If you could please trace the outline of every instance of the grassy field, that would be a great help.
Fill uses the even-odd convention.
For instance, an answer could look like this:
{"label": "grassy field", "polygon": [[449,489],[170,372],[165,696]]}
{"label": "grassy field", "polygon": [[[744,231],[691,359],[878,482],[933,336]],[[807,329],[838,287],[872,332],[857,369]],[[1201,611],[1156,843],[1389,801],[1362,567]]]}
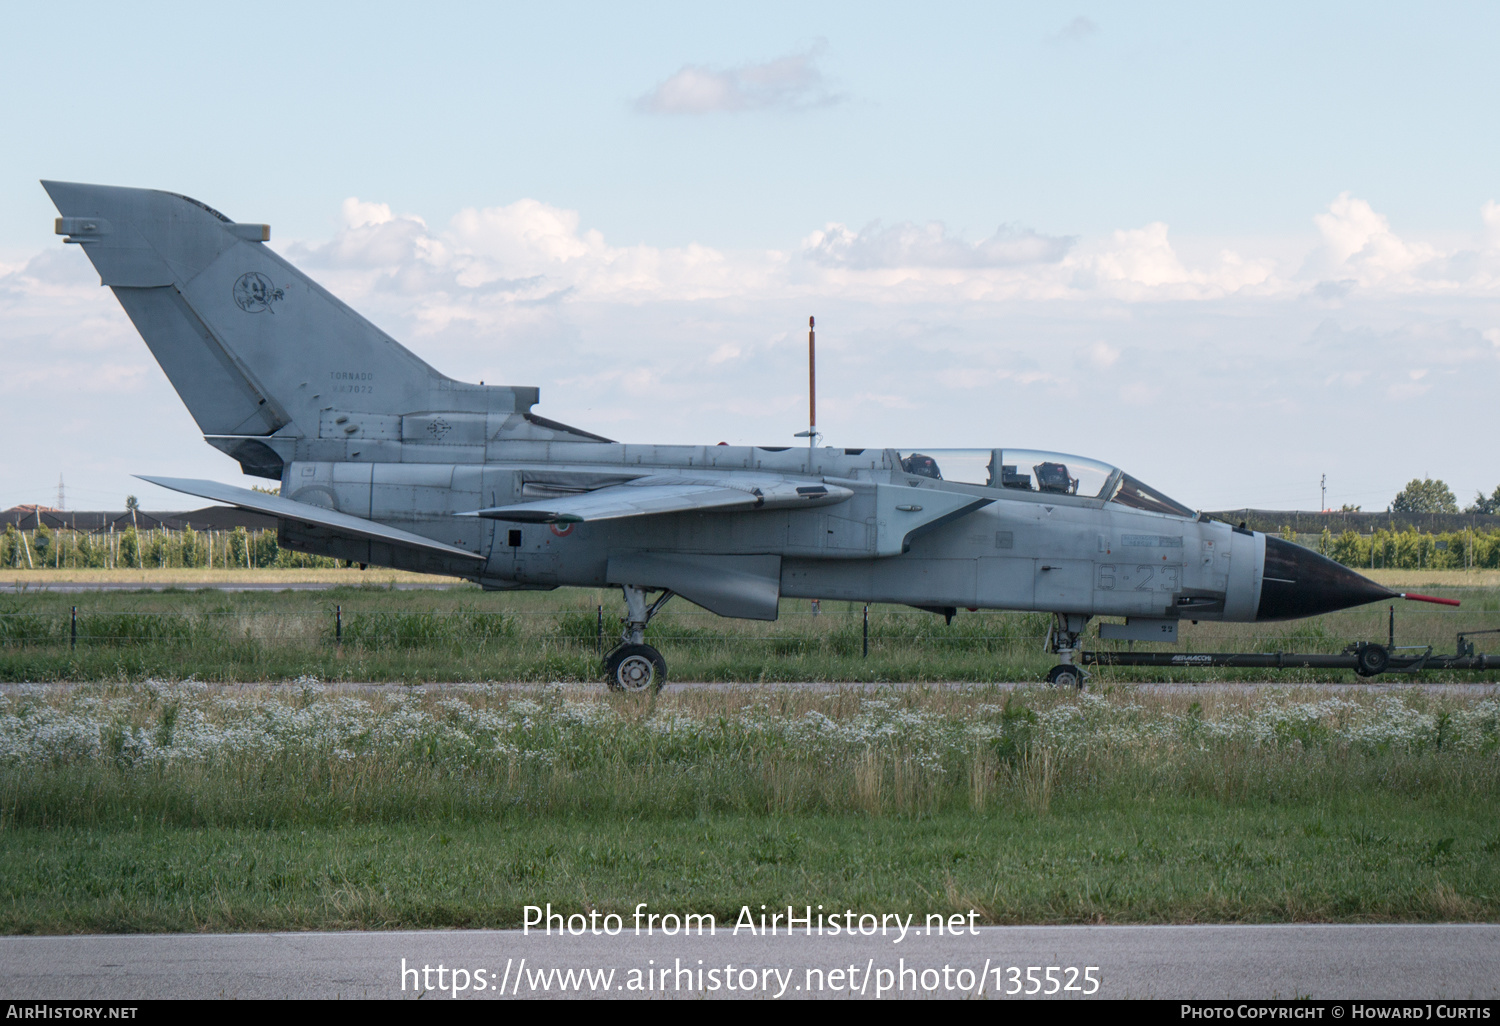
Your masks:
{"label": "grassy field", "polygon": [[[486,593],[469,584],[442,591],[402,591],[386,586],[337,587],[324,591],[234,592],[196,591],[63,593],[33,590],[0,596],[0,681],[141,680],[150,677],[253,682],[313,676],[325,681],[591,681],[599,678],[600,608],[605,649],[618,638],[619,593],[572,588],[548,593]],[[861,606],[827,602],[816,617],[807,602],[786,600],[776,623],[724,620],[677,599],[652,625],[647,638],[664,651],[673,680],[711,682],[808,681],[882,682],[1039,680],[1054,662],[1043,649],[1050,618],[1042,614],[962,612],[947,626],[941,617],[903,607],[871,607],[867,658]],[[1183,624],[1182,651],[1340,651],[1349,641],[1387,638],[1387,605],[1376,605],[1286,624]],[[1453,652],[1456,632],[1500,628],[1500,587],[1427,583],[1422,590],[1462,599],[1459,608],[1396,602],[1396,643]],[[1097,681],[1263,679],[1266,671],[1119,669],[1099,670]],[[1355,680],[1352,671],[1286,671],[1276,679],[1295,682]],[[1500,634],[1476,639],[1480,651],[1500,651]],[[1450,673],[1452,680],[1500,679],[1495,671],[1485,675]],[[1091,638],[1090,647],[1121,646]]]}
{"label": "grassy field", "polygon": [[18,689],[0,697],[0,932],[29,932],[518,926],[524,903],[629,912],[635,905],[731,916],[743,903],[925,913],[979,911],[984,922],[1492,921],[1500,916],[1500,699],[1416,692],[1334,698],[1292,691],[1178,696],[976,688],[825,692],[698,688],[653,700],[576,688],[345,692],[310,684],[254,689],[154,683]]}
{"label": "grassy field", "polygon": [[1483,569],[1477,570],[1368,570],[1356,568],[1358,572],[1384,586],[1395,590],[1423,587],[1454,588],[1462,589],[1473,588],[1493,589],[1500,588],[1500,571]]}

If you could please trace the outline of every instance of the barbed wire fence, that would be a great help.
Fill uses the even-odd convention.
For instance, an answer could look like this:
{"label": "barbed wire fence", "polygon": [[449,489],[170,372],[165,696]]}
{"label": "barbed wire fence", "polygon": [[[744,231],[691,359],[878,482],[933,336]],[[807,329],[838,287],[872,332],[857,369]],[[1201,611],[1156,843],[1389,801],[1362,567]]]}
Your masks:
{"label": "barbed wire fence", "polygon": [[[270,647],[409,649],[454,646],[500,648],[547,644],[601,655],[618,642],[622,625],[617,612],[601,604],[549,610],[403,609],[357,609],[339,603],[312,610],[274,611],[248,609],[115,611],[72,606],[55,610],[0,611],[0,648],[84,649],[102,647],[151,646],[187,650],[246,643]],[[778,655],[822,654],[843,657],[920,650],[944,653],[966,650],[996,654],[1042,652],[1050,624],[1049,614],[993,611],[961,612],[950,625],[931,613],[856,606],[850,609],[784,610],[775,625],[726,620],[704,610],[682,609],[663,615],[646,630],[649,643],[666,649],[740,648]],[[1182,624],[1182,643],[1169,651],[1336,651],[1352,640],[1382,640],[1395,629],[1394,615],[1385,604],[1341,616],[1335,627],[1322,619],[1281,624]],[[1415,631],[1403,631],[1403,642],[1449,644],[1458,632],[1493,628],[1500,620],[1492,610],[1425,609]],[[1096,649],[1154,648],[1163,646],[1100,640],[1092,624],[1086,643]]]}

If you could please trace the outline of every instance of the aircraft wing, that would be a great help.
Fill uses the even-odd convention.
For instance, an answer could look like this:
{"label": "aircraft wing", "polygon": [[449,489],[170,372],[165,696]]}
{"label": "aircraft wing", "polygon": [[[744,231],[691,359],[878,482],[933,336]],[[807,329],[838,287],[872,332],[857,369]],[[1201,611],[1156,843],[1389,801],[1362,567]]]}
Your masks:
{"label": "aircraft wing", "polygon": [[204,480],[155,477],[136,475],[140,479],[171,490],[228,504],[279,518],[328,528],[350,536],[476,560],[483,559],[478,554],[419,535],[383,525],[367,519],[270,494]]}
{"label": "aircraft wing", "polygon": [[578,494],[483,509],[461,514],[524,523],[573,523],[672,513],[797,508],[832,504],[848,500],[854,493],[847,488],[810,479],[800,480],[771,475],[689,474],[652,475]]}

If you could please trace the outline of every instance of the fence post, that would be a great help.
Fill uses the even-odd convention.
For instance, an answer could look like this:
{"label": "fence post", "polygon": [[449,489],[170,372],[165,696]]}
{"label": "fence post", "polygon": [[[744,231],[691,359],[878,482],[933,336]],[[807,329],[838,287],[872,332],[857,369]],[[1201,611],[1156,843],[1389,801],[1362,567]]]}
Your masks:
{"label": "fence post", "polygon": [[77,634],[77,611],[76,605],[71,607],[70,624],[70,650],[76,650]]}
{"label": "fence post", "polygon": [[341,605],[336,605],[335,609],[336,625],[336,645],[341,646],[342,632],[342,626]]}
{"label": "fence post", "polygon": [[596,607],[597,622],[596,633],[596,654],[603,655],[603,632],[602,603]]}
{"label": "fence post", "polygon": [[868,603],[863,606],[863,644],[862,657],[867,659],[869,648],[869,633],[868,610]]}

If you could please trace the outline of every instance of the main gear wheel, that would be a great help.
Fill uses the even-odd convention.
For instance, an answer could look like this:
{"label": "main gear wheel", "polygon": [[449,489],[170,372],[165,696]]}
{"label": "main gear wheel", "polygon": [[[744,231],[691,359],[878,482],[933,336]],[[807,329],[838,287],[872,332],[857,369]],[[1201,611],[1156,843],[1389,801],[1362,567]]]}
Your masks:
{"label": "main gear wheel", "polygon": [[610,690],[634,693],[658,693],[665,683],[667,670],[665,660],[659,651],[649,645],[627,643],[614,648],[605,658],[606,682]]}

